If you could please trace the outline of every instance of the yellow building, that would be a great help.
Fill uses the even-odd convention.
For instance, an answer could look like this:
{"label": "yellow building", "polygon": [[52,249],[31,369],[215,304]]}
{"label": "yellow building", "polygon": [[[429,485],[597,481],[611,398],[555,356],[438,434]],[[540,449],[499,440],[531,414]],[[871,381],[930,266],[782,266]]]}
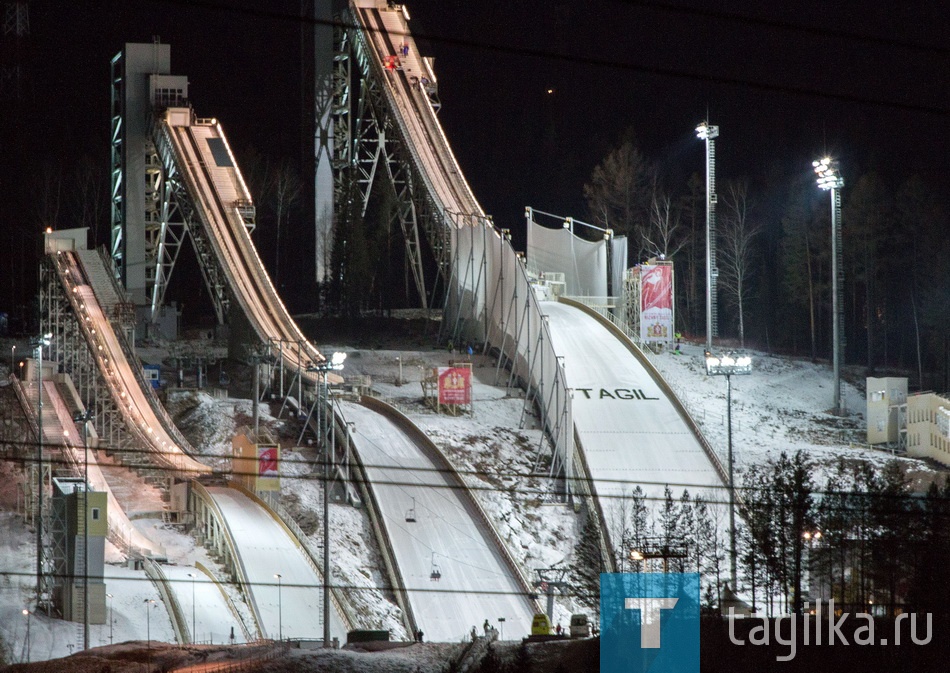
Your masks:
{"label": "yellow building", "polygon": [[[82,478],[54,478],[51,511],[51,535],[53,546],[54,576],[56,580],[56,592],[54,600],[65,619],[83,623],[85,616],[84,601],[88,594],[88,616],[90,625],[107,623],[106,600],[106,586],[104,582],[104,562],[105,540],[108,533],[107,496],[106,492],[86,491]],[[83,585],[88,581],[88,592]]]}
{"label": "yellow building", "polygon": [[908,456],[932,459],[950,467],[950,400],[934,393],[922,393],[907,397],[906,412],[906,448]]}

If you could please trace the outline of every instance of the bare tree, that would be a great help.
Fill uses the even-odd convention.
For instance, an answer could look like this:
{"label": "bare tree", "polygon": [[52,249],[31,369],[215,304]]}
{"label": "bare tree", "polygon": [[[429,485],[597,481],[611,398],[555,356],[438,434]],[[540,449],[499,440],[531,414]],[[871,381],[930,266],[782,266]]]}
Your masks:
{"label": "bare tree", "polygon": [[750,293],[750,281],[753,271],[752,267],[755,239],[761,230],[761,225],[750,221],[749,214],[752,205],[748,195],[748,181],[743,180],[735,182],[727,182],[722,200],[724,211],[719,230],[719,264],[720,270],[719,285],[723,292],[725,299],[736,308],[737,314],[740,345],[744,347],[745,313],[745,305]]}
{"label": "bare tree", "polygon": [[684,247],[688,239],[678,235],[680,228],[680,221],[678,212],[674,210],[671,198],[663,194],[655,184],[651,201],[649,227],[642,232],[642,249],[649,256],[653,256],[669,259]]}
{"label": "bare tree", "polygon": [[272,190],[273,206],[276,218],[275,283],[279,283],[279,273],[281,244],[280,243],[282,226],[289,215],[290,210],[300,197],[302,186],[300,179],[289,161],[284,160],[274,170],[272,178]]}

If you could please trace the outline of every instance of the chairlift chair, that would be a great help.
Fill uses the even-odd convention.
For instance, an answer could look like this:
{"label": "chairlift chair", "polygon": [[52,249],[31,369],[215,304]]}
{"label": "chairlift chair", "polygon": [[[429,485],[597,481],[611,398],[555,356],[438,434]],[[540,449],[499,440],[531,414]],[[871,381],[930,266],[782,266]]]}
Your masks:
{"label": "chairlift chair", "polygon": [[441,577],[441,571],[439,567],[435,561],[435,551],[432,554],[432,559],[430,577],[430,581],[439,581]]}
{"label": "chairlift chair", "polygon": [[406,513],[405,517],[405,521],[409,523],[415,523],[417,519],[416,520],[415,502],[415,498],[413,498],[413,505]]}

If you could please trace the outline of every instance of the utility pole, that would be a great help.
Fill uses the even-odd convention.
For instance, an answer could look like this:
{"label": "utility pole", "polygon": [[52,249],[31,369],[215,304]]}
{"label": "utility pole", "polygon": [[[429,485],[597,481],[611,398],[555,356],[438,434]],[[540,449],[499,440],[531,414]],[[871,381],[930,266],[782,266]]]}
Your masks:
{"label": "utility pole", "polygon": [[549,621],[553,621],[554,594],[556,590],[562,594],[566,592],[570,589],[570,584],[565,580],[569,569],[563,568],[543,568],[541,569],[536,569],[537,579],[533,584],[534,588],[539,588],[546,597],[546,611]]}
{"label": "utility pole", "polygon": [[36,605],[39,609],[43,602],[43,588],[44,582],[43,563],[43,522],[44,500],[44,480],[43,476],[44,466],[43,441],[43,383],[42,379],[43,365],[43,348],[50,346],[52,334],[47,333],[33,341],[34,353],[34,361],[37,367],[38,394],[37,413],[38,420],[37,445],[37,462],[38,474],[37,483],[38,489],[37,510],[34,514],[34,520],[36,528],[37,564]]}

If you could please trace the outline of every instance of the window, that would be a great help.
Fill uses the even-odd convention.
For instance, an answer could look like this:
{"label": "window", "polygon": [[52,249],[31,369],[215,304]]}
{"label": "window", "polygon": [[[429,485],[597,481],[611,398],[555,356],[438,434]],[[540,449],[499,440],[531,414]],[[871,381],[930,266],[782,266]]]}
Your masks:
{"label": "window", "polygon": [[91,513],[91,519],[94,521],[98,521],[100,518],[100,508],[92,508]]}

